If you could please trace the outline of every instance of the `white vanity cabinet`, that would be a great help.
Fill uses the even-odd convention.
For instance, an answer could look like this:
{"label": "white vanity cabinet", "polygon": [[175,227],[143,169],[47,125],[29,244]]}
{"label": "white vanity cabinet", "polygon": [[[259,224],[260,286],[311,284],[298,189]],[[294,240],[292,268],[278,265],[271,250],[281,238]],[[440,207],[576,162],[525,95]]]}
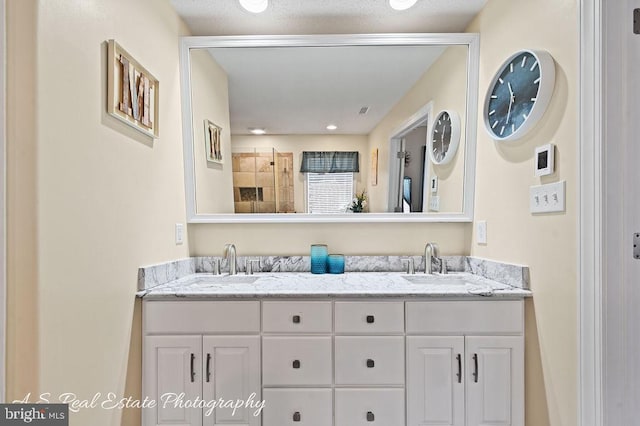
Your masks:
{"label": "white vanity cabinet", "polygon": [[[216,426],[240,425],[245,426],[486,426],[491,425],[524,426],[524,305],[522,300],[479,299],[367,298],[302,300],[289,298],[284,300],[145,301],[143,305],[144,346],[143,395],[158,401],[158,407],[143,410],[143,425]],[[266,401],[261,416],[254,416],[255,408],[240,409],[233,415],[231,408],[216,408],[210,416],[203,415],[207,409],[190,408],[174,403],[163,403],[163,397],[183,394],[182,401],[246,400],[253,393],[255,403]]]}
{"label": "white vanity cabinet", "polygon": [[487,425],[524,426],[524,362],[523,307],[522,301],[493,301],[479,302],[457,301],[443,301],[435,302],[407,302],[407,426],[431,425],[442,426],[478,426]]}
{"label": "white vanity cabinet", "polygon": [[224,425],[261,426],[260,416],[253,416],[255,409],[242,407],[234,411],[231,407],[218,407],[207,416],[208,407],[189,407],[194,401],[243,400],[250,398],[257,403],[262,399],[260,380],[260,302],[212,302],[184,301],[176,302],[154,301],[145,303],[143,308],[144,338],[143,391],[145,396],[158,403],[154,408],[143,409],[143,426],[173,425],[186,426],[220,426]]}

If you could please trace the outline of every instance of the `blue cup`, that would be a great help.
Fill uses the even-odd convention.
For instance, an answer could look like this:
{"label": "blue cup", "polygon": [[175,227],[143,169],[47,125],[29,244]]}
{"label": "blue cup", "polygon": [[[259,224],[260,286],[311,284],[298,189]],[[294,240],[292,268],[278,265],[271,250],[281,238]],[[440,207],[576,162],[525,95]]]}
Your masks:
{"label": "blue cup", "polygon": [[315,244],[311,246],[310,258],[311,260],[311,273],[316,274],[323,274],[327,272],[328,256],[328,250],[326,245],[321,245]]}
{"label": "blue cup", "polygon": [[340,254],[332,254],[328,256],[328,269],[329,273],[334,274],[343,274],[345,266],[345,260],[344,255]]}

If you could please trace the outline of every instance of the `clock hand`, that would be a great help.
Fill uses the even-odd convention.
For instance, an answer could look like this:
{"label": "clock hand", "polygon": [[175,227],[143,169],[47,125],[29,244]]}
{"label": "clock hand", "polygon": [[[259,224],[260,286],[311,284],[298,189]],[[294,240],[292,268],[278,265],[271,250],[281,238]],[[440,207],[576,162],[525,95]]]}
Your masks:
{"label": "clock hand", "polygon": [[515,100],[515,95],[512,89],[510,82],[508,82],[508,86],[510,93],[510,99],[509,103],[508,112],[505,124],[508,124],[510,119],[511,109],[513,104]]}

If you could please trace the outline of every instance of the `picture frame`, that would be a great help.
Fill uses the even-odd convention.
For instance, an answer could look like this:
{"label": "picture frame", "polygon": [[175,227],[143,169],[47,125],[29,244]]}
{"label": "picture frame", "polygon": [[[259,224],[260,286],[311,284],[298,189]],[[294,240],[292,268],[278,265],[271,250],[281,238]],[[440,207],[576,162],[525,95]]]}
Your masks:
{"label": "picture frame", "polygon": [[207,161],[212,163],[223,164],[223,157],[221,136],[222,132],[222,128],[211,121],[207,119],[204,120],[205,141],[206,157]]}
{"label": "picture frame", "polygon": [[144,67],[138,62],[112,38],[108,41],[107,100],[107,110],[108,114],[146,135],[154,139],[159,137],[159,81]]}
{"label": "picture frame", "polygon": [[370,173],[371,185],[373,186],[377,186],[378,182],[378,149],[374,149],[372,150],[371,159],[371,169]]}

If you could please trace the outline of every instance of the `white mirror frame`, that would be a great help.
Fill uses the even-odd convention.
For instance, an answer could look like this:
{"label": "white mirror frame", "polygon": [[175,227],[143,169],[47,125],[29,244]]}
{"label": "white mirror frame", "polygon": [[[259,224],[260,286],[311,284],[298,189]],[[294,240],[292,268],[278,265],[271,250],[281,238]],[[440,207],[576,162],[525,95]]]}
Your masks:
{"label": "white mirror frame", "polygon": [[[370,222],[379,223],[402,222],[473,222],[476,159],[475,155],[477,131],[479,55],[479,35],[474,33],[430,33],[428,34],[372,34],[350,35],[303,35],[281,36],[206,36],[182,37],[180,45],[181,100],[183,127],[183,145],[187,223],[355,223]],[[305,214],[301,213],[289,214],[197,214],[196,208],[195,173],[191,98],[190,57],[190,49],[245,47],[319,47],[342,46],[368,46],[371,45],[391,46],[396,45],[468,45],[467,90],[467,98],[465,127],[466,141],[463,209],[462,213],[377,213],[355,214]]]}

